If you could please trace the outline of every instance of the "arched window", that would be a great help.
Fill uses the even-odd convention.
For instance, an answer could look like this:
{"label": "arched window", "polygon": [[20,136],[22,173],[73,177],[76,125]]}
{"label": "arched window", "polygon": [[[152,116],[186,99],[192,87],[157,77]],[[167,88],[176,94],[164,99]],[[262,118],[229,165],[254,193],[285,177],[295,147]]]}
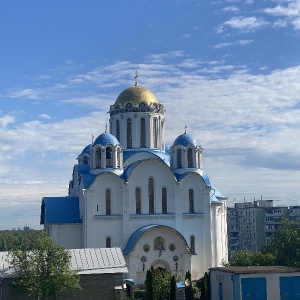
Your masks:
{"label": "arched window", "polygon": [[182,150],[181,149],[177,149],[177,168],[181,168],[182,166]]}
{"label": "arched window", "polygon": [[149,214],[154,214],[154,180],[153,178],[149,178],[148,183],[148,188],[149,204]]}
{"label": "arched window", "polygon": [[96,150],[95,161],[95,167],[101,167],[101,148],[97,148]]}
{"label": "arched window", "polygon": [[192,150],[190,147],[187,152],[188,167],[188,168],[192,168],[193,166],[193,160],[192,153],[193,155]]}
{"label": "arched window", "polygon": [[127,148],[132,148],[132,122],[131,118],[128,118],[127,121]]}
{"label": "arched window", "polygon": [[140,135],[141,133],[140,140],[141,148],[145,148],[146,146],[146,129],[145,118],[141,118],[141,131]]}
{"label": "arched window", "polygon": [[112,246],[112,241],[111,237],[107,237],[106,240],[106,248],[111,248]]}
{"label": "arched window", "polygon": [[194,213],[194,191],[193,189],[189,189],[189,211],[190,213]]}
{"label": "arched window", "polygon": [[167,214],[167,190],[164,186],[162,189],[162,212],[163,214]]}
{"label": "arched window", "polygon": [[117,167],[120,167],[120,148],[117,148]]}
{"label": "arched window", "polygon": [[141,214],[141,190],[138,186],[135,190],[136,206],[136,214]]}
{"label": "arched window", "polygon": [[111,213],[111,190],[109,189],[107,189],[105,193],[106,209],[106,215],[110,215]]}
{"label": "arched window", "polygon": [[192,235],[190,238],[190,248],[192,253],[195,253],[195,236]]}
{"label": "arched window", "polygon": [[106,167],[112,167],[112,162],[113,152],[112,147],[107,147],[106,150]]}
{"label": "arched window", "polygon": [[157,120],[155,117],[153,120],[153,148],[157,148]]}
{"label": "arched window", "polygon": [[88,158],[89,157],[85,156],[83,158],[83,164],[86,165],[88,164]]}
{"label": "arched window", "polygon": [[116,137],[119,142],[120,139],[120,125],[119,120],[116,120]]}

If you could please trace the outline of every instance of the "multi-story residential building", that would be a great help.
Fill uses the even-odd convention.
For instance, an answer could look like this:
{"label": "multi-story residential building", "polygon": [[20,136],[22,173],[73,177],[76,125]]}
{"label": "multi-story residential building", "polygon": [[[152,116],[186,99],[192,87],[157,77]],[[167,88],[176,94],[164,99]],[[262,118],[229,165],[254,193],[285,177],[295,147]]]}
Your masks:
{"label": "multi-story residential building", "polygon": [[273,206],[273,200],[261,200],[263,199],[250,202],[235,203],[234,207],[228,207],[228,237],[229,255],[234,251],[248,250],[251,251],[256,252],[261,250],[264,244],[270,242],[272,236],[280,227],[282,223],[283,217],[287,217],[289,220],[294,221],[300,220],[300,206],[286,207],[288,206],[276,207]]}

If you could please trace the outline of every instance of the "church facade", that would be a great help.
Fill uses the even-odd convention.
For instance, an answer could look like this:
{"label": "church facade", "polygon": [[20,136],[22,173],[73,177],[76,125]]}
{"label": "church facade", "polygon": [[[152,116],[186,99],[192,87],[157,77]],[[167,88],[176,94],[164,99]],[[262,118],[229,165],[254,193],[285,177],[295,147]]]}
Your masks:
{"label": "church facade", "polygon": [[150,90],[139,86],[137,84],[124,90],[110,107],[109,132],[102,133],[91,144],[86,146],[78,157],[78,162],[73,169],[72,179],[69,184],[69,194],[65,197],[43,197],[41,209],[41,222],[53,240],[67,248],[101,248],[120,247],[125,257],[129,271],[126,278],[131,278],[138,284],[144,284],[147,269],[165,269],[184,278],[186,271],[190,271],[193,279],[200,279],[210,267],[219,267],[222,260],[227,260],[227,235],[226,200],[212,184],[202,168],[202,149],[194,137],[185,132],[177,137],[171,147],[165,145],[165,126],[164,107]]}

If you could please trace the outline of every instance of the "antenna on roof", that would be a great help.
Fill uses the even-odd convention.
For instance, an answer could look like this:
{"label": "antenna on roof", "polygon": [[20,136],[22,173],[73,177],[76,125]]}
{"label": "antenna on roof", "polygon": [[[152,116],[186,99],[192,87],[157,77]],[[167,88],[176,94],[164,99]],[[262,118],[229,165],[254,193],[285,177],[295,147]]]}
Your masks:
{"label": "antenna on roof", "polygon": [[107,122],[105,125],[105,133],[107,133]]}
{"label": "antenna on roof", "polygon": [[135,78],[135,86],[138,86],[138,74],[137,69],[135,73],[136,73],[136,74],[134,78]]}
{"label": "antenna on roof", "polygon": [[187,127],[186,123],[184,128],[185,128],[184,134],[186,134]]}

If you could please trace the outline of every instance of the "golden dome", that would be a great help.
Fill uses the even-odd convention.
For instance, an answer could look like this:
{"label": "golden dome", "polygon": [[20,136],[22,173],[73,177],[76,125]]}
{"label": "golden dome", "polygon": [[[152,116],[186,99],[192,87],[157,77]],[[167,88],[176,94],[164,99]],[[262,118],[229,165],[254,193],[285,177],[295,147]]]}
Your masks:
{"label": "golden dome", "polygon": [[155,96],[154,95],[151,91],[143,87],[139,86],[133,86],[126,89],[122,92],[120,94],[116,100],[116,101],[114,105],[118,105],[122,108],[126,103],[130,102],[134,105],[132,106],[137,106],[141,103],[143,102],[147,104],[147,105],[151,105],[153,103],[159,103]]}

